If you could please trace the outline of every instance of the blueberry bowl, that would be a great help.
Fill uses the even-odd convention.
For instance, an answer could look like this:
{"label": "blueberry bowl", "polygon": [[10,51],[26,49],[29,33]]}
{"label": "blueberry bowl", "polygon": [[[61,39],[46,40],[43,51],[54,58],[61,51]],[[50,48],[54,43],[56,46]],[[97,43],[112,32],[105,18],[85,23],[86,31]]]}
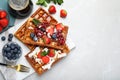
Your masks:
{"label": "blueberry bowl", "polygon": [[14,42],[7,42],[9,43],[5,44],[2,50],[2,54],[5,60],[9,62],[15,62],[21,57],[22,53],[21,47],[16,43]]}

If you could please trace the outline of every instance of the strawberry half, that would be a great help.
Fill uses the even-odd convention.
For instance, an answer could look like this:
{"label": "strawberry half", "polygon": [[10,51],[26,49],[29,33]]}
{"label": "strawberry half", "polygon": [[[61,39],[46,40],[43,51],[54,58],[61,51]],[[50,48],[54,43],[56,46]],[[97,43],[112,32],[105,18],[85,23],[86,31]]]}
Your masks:
{"label": "strawberry half", "polygon": [[49,35],[51,35],[54,33],[54,29],[53,26],[49,26],[51,27],[48,27],[46,31],[51,34]]}
{"label": "strawberry half", "polygon": [[0,24],[3,28],[7,27],[7,26],[9,22],[7,18],[2,18],[4,19],[0,19]]}
{"label": "strawberry half", "polygon": [[41,50],[37,55],[37,58],[42,58],[41,54]]}
{"label": "strawberry half", "polygon": [[55,56],[55,52],[54,49],[50,49],[50,51],[48,55],[48,56],[53,57]]}
{"label": "strawberry half", "polygon": [[42,57],[42,59],[43,63],[47,64],[49,61],[50,60],[48,56],[46,56]]}
{"label": "strawberry half", "polygon": [[7,12],[4,10],[0,10],[0,17],[1,19],[6,17],[7,16]]}
{"label": "strawberry half", "polygon": [[46,37],[48,36],[43,36],[43,39],[44,43],[49,44],[51,42],[50,38]]}
{"label": "strawberry half", "polygon": [[56,26],[57,31],[58,30],[62,30],[61,31],[64,29],[64,25],[62,23],[58,23]]}
{"label": "strawberry half", "polygon": [[56,9],[54,5],[51,5],[48,10],[50,14],[55,14],[56,13]]}
{"label": "strawberry half", "polygon": [[67,11],[63,9],[60,11],[60,16],[61,18],[65,18],[67,15]]}

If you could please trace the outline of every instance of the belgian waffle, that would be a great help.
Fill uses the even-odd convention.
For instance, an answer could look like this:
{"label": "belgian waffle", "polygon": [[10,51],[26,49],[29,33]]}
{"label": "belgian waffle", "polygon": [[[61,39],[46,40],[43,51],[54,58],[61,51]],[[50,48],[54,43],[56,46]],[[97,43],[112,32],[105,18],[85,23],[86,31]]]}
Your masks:
{"label": "belgian waffle", "polygon": [[[66,56],[60,57],[59,58],[57,54],[55,54],[56,56],[52,58],[51,62],[53,63],[50,63],[44,64],[37,56],[37,54],[38,54],[40,53],[38,52],[39,53],[36,52],[35,51],[36,55],[35,53],[31,58],[31,55],[30,54],[35,50],[30,51],[26,56],[25,56],[30,65],[31,65],[36,72],[40,75],[47,71],[48,70],[56,63],[64,57]],[[67,57],[68,52],[69,53],[67,49],[66,51],[67,48],[63,50],[61,51],[62,50],[58,50],[62,52],[59,54],[65,54]],[[40,47],[41,51],[42,50],[46,47]],[[38,58],[37,60],[34,58]],[[52,64],[49,66],[47,65]],[[39,61],[41,62],[36,62]],[[48,49],[50,49],[49,47]],[[54,50],[56,50],[55,48]],[[36,48],[37,48],[37,47],[36,46]],[[53,62],[53,60],[54,60],[54,61]],[[47,68],[47,66],[48,66],[48,67]]]}
{"label": "belgian waffle", "polygon": [[[43,46],[51,47],[54,48],[63,50],[66,45],[67,44],[61,45],[57,45],[56,42],[52,41],[50,44],[46,44],[43,42],[40,41],[44,41],[40,39],[36,42],[30,38],[30,33],[35,31],[34,30],[35,25],[31,22],[33,18],[39,20],[41,22],[46,22],[46,21],[53,25],[56,25],[57,23],[57,21],[43,9],[41,8],[39,8],[25,23],[19,28],[15,34],[15,35],[18,39],[24,43],[26,43],[26,44],[30,49],[35,48],[34,45]],[[64,32],[63,30],[65,41],[67,36],[68,31],[68,27],[66,25],[64,30]],[[34,29],[31,29],[32,28]]]}

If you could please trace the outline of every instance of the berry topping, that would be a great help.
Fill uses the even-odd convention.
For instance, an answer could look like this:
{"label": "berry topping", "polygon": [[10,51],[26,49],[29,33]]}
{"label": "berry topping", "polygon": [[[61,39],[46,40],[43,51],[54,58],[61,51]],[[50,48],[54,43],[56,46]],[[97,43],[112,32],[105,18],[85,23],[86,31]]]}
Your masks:
{"label": "berry topping", "polygon": [[54,30],[53,26],[49,26],[51,27],[48,27],[46,31],[52,35],[54,31]]}
{"label": "berry topping", "polygon": [[46,37],[48,36],[43,36],[43,39],[44,43],[49,44],[51,42],[50,38]]}
{"label": "berry topping", "polygon": [[59,23],[56,25],[56,29],[60,31],[62,31],[64,29],[64,25],[61,23]]}
{"label": "berry topping", "polygon": [[55,14],[56,13],[56,9],[54,5],[51,5],[48,10],[50,14]]}
{"label": "berry topping", "polygon": [[54,49],[50,49],[48,56],[53,57],[55,56],[55,52]]}
{"label": "berry topping", "polygon": [[30,32],[30,37],[33,38],[34,38],[35,34],[32,32],[31,34]]}
{"label": "berry topping", "polygon": [[4,10],[0,10],[0,17],[1,19],[6,17],[7,16],[7,12]]}
{"label": "berry topping", "polygon": [[47,64],[49,61],[50,60],[48,56],[44,56],[43,58],[42,56],[42,60],[44,64]]}
{"label": "berry topping", "polygon": [[57,38],[57,33],[53,33],[51,37],[53,37],[51,38],[56,40]]}
{"label": "berry topping", "polygon": [[2,36],[1,39],[3,41],[5,41],[6,37],[4,36]]}
{"label": "berry topping", "polygon": [[61,18],[65,18],[67,15],[67,11],[63,9],[60,11],[60,16]]}

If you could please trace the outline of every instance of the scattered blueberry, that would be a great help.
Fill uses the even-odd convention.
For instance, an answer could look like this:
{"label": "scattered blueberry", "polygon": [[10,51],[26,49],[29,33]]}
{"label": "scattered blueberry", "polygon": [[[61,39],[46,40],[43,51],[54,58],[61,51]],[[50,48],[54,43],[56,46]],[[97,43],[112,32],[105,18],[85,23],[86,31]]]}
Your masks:
{"label": "scattered blueberry", "polygon": [[13,34],[11,32],[8,36],[9,38],[13,38]]}
{"label": "scattered blueberry", "polygon": [[8,38],[8,41],[12,41],[12,38]]}
{"label": "scattered blueberry", "polygon": [[2,41],[5,41],[6,39],[5,35],[4,37],[3,35],[1,38]]}

